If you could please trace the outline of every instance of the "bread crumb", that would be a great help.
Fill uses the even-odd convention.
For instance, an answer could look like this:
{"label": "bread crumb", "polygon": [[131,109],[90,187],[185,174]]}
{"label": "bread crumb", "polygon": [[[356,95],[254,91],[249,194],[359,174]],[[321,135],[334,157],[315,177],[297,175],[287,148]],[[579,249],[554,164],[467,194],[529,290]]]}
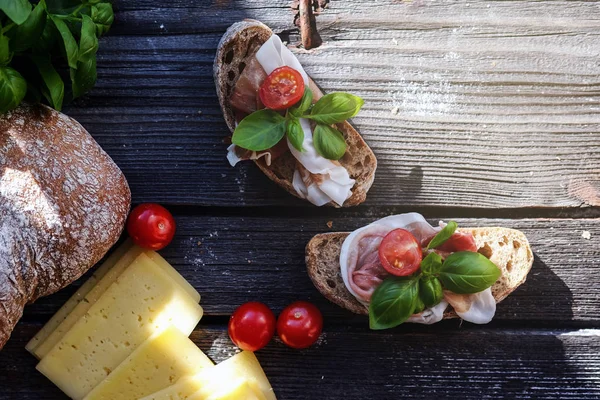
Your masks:
{"label": "bread crumb", "polygon": [[590,232],[586,230],[587,231],[583,231],[581,237],[587,240],[590,240],[591,238],[591,234]]}
{"label": "bread crumb", "polygon": [[327,227],[331,229],[333,225],[333,220],[332,222],[331,220],[326,223],[326,225],[329,226]]}

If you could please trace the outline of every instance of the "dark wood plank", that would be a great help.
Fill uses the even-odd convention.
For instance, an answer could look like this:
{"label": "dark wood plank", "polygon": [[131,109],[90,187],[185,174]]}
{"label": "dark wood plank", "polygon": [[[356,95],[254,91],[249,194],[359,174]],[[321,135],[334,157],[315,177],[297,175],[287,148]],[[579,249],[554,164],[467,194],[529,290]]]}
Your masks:
{"label": "dark wood plank", "polygon": [[[293,300],[308,299],[317,303],[328,319],[335,323],[346,325],[351,323],[366,327],[366,318],[355,316],[330,303],[317,292],[306,273],[304,261],[304,247],[311,237],[320,232],[353,230],[368,223],[381,216],[358,217],[353,212],[332,219],[332,230],[327,227],[328,218],[312,217],[302,214],[287,218],[251,217],[209,217],[177,216],[178,233],[173,243],[161,253],[197,288],[203,297],[201,302],[208,316],[227,316],[241,303],[251,300],[261,300],[278,311]],[[527,235],[536,256],[535,263],[526,283],[516,291],[497,308],[496,323],[508,322],[596,323],[600,322],[600,289],[593,277],[600,274],[600,226],[598,219],[571,220],[567,219],[545,220],[541,219],[508,220],[480,219],[458,219],[459,224],[466,226],[505,226],[523,230]],[[57,294],[40,300],[26,310],[26,319],[45,320],[75,291],[76,284]],[[589,232],[591,239],[582,238],[583,232]]]}
{"label": "dark wood plank", "polygon": [[[349,90],[366,98],[365,108],[354,122],[378,155],[379,171],[367,205],[393,205],[478,207],[575,207],[600,205],[600,136],[600,94],[597,46],[600,21],[596,2],[474,1],[467,4],[384,1],[375,3],[355,0],[334,2],[318,17],[325,46],[309,53],[297,50],[300,60],[326,91]],[[211,75],[213,56],[220,36],[228,25],[244,17],[260,18],[279,31],[289,30],[292,42],[297,41],[287,1],[223,1],[201,2],[185,0],[170,3],[116,2],[117,16],[114,31],[102,40],[98,65],[99,83],[91,95],[65,110],[84,124],[125,171],[138,201],[159,201],[172,204],[231,205],[305,205],[280,190],[252,166],[228,167],[223,139],[228,133],[218,108]]]}
{"label": "dark wood plank", "polygon": [[[316,347],[301,351],[289,349],[278,341],[273,342],[257,354],[280,400],[309,399],[395,399],[399,398],[420,399],[458,398],[465,399],[597,399],[600,395],[598,380],[600,372],[600,331],[596,330],[478,330],[474,331],[440,329],[425,333],[375,333],[360,329],[340,329],[327,327]],[[41,326],[33,324],[21,324],[0,356],[0,399],[59,399],[66,398],[53,385],[34,369],[35,361],[23,348],[26,341]],[[223,328],[201,324],[191,337],[213,360],[219,362],[236,352]]]}

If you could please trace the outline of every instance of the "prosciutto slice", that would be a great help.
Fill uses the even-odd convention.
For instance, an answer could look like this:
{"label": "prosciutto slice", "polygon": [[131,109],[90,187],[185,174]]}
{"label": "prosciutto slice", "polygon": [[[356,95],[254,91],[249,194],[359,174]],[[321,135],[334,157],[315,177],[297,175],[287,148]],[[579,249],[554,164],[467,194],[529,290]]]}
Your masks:
{"label": "prosciutto slice", "polygon": [[[374,291],[384,279],[390,276],[380,263],[378,252],[379,246],[384,237],[392,230],[400,228],[405,229],[412,233],[421,244],[428,242],[442,228],[431,226],[419,213],[407,213],[383,218],[353,232],[345,240],[340,251],[340,260],[341,274],[346,287],[358,301],[368,306]],[[482,292],[468,295],[457,294],[444,290],[444,299],[439,304],[409,318],[407,322],[426,324],[431,324],[441,321],[448,305],[453,306],[459,317],[470,322],[480,324],[488,323],[494,316],[496,308],[495,300],[489,288]]]}
{"label": "prosciutto slice", "polygon": [[[298,151],[286,140],[289,149],[297,161],[297,167],[293,176],[293,186],[300,197],[306,199],[317,206],[321,206],[332,201],[341,206],[352,194],[351,190],[356,181],[351,179],[347,170],[337,162],[329,160],[317,154],[313,144],[313,138],[311,126],[308,120],[300,118],[300,123],[304,133],[303,152]],[[237,82],[231,101],[232,105],[236,104],[239,110],[251,112],[252,107],[257,101],[256,92],[268,74],[278,67],[289,66],[299,72],[308,87],[309,82],[308,77],[297,58],[282,43],[278,35],[272,35],[270,39],[261,46],[257,52],[255,59],[265,74],[261,79],[258,73],[248,73],[246,78],[242,73],[243,82]],[[266,156],[267,165],[270,165],[270,155],[264,152],[252,153],[246,158],[240,157],[238,151],[234,145],[228,149],[228,159],[232,165],[243,159],[255,159]],[[248,102],[247,110],[243,110],[237,100]],[[250,62],[244,71],[257,69],[255,65]],[[237,87],[238,83],[242,86],[239,92]]]}
{"label": "prosciutto slice", "polygon": [[256,58],[251,58],[238,79],[229,100],[231,107],[239,111],[243,114],[248,115],[257,110],[264,108],[261,103],[258,94],[260,86],[267,76],[266,72]]}

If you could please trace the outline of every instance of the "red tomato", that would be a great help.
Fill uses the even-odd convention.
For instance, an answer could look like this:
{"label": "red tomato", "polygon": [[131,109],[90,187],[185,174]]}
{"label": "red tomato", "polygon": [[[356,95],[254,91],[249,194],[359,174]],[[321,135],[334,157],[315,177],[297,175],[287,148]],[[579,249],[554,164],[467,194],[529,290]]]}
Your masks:
{"label": "red tomato", "polygon": [[234,344],[243,350],[252,351],[256,351],[264,347],[270,341],[274,334],[275,330],[276,322],[274,314],[265,304],[258,302],[249,302],[242,305],[235,310],[230,319],[228,327],[229,335]]}
{"label": "red tomato", "polygon": [[174,219],[170,212],[162,206],[152,203],[146,203],[138,206],[133,209],[130,214],[127,223],[127,231],[135,243],[141,247],[153,250],[159,250],[167,246],[172,240],[174,236],[176,227]]}
{"label": "red tomato", "polygon": [[[446,252],[450,252],[467,251],[477,252],[477,247],[473,235],[469,233],[459,232],[455,232],[448,240],[441,245],[435,249]],[[428,244],[433,237],[426,243]]]}
{"label": "red tomato", "polygon": [[269,74],[259,89],[259,97],[263,104],[268,108],[274,110],[284,110],[296,104],[303,96],[305,88],[303,78],[299,72],[287,66],[275,69],[271,74]]}
{"label": "red tomato", "polygon": [[417,240],[409,231],[402,229],[395,229],[388,233],[384,238],[379,247],[379,258],[382,265],[386,271],[393,275],[400,276],[407,276],[412,274],[419,269],[422,258],[421,246]]}
{"label": "red tomato", "polygon": [[303,301],[299,301],[291,304],[285,308],[279,316],[277,322],[277,331],[279,336],[284,343],[290,347],[298,349],[307,348],[316,342],[322,332],[323,322],[323,318],[321,313],[317,307],[310,303]]}

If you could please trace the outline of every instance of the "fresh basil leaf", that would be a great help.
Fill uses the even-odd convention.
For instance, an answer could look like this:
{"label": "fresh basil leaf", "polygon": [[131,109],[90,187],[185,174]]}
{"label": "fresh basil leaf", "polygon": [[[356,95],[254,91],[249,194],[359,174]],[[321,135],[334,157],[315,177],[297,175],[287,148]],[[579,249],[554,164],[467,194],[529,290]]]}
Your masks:
{"label": "fresh basil leaf", "polygon": [[101,2],[91,7],[91,17],[93,21],[96,25],[96,32],[98,37],[108,32],[114,20],[114,14],[112,4],[105,2]]}
{"label": "fresh basil leaf", "polygon": [[92,57],[86,61],[77,63],[77,69],[71,69],[70,74],[71,78],[73,99],[80,97],[92,88],[95,84],[97,76],[96,65],[96,58]]}
{"label": "fresh basil leaf", "polygon": [[67,60],[70,68],[77,69],[78,53],[78,46],[76,41],[74,37],[66,23],[61,19],[55,16],[51,16],[51,19],[58,31],[62,39]]}
{"label": "fresh basil leaf", "polygon": [[346,143],[342,134],[338,130],[327,125],[318,124],[315,128],[313,134],[313,143],[318,154],[330,160],[338,160],[343,157],[346,151]]}
{"label": "fresh basil leaf", "polygon": [[404,322],[413,314],[418,304],[418,279],[414,278],[410,279],[394,277],[385,279],[375,290],[372,296],[369,308],[369,321],[371,329],[376,330],[391,328],[399,325]]}
{"label": "fresh basil leaf", "polygon": [[48,53],[52,51],[60,35],[59,35],[57,30],[53,22],[49,19],[47,19],[41,35],[37,41],[33,45],[33,52],[42,54],[44,53]]}
{"label": "fresh basil leaf", "polygon": [[435,236],[430,242],[427,247],[427,249],[432,249],[438,247],[447,241],[453,235],[457,228],[457,223],[454,221],[449,221],[447,225],[439,232]]}
{"label": "fresh basil leaf", "polygon": [[300,117],[309,110],[312,105],[313,95],[311,89],[306,85],[303,96],[299,103],[294,107],[289,110],[290,114],[296,117]]}
{"label": "fresh basil leaf", "polygon": [[480,292],[492,286],[501,275],[501,271],[496,265],[483,255],[475,252],[463,251],[454,253],[447,257],[442,266],[439,272],[438,278],[446,289],[458,294],[470,294]]}
{"label": "fresh basil leaf", "polygon": [[308,115],[303,116],[319,123],[329,125],[340,123],[348,119],[353,117],[357,114],[364,103],[363,99],[357,96],[342,92],[338,92],[334,93],[331,93],[324,96],[316,102]]}
{"label": "fresh basil leaf", "polygon": [[42,93],[52,107],[59,111],[61,110],[64,97],[64,83],[62,79],[51,63],[50,59],[42,56],[32,56],[31,59],[35,64],[41,76],[45,86],[42,90]]}
{"label": "fresh basil leaf", "polygon": [[45,1],[41,0],[35,7],[25,22],[9,32],[9,36],[11,37],[13,46],[13,51],[17,53],[22,52],[30,48],[38,41],[39,41],[46,23]]}
{"label": "fresh basil leaf", "polygon": [[429,277],[425,276],[420,279],[419,284],[419,296],[426,308],[432,307],[440,303],[443,298],[443,292],[441,282],[437,278],[433,277]]}
{"label": "fresh basil leaf", "polygon": [[238,125],[235,130],[232,138],[232,142],[241,148],[253,151],[260,151],[268,149],[274,146],[284,137],[286,130],[286,119],[275,111],[267,109],[263,109],[255,112],[244,118]]}
{"label": "fresh basil leaf", "polygon": [[417,296],[415,310],[414,308],[413,314],[418,314],[425,310],[426,307],[423,301],[420,296]]}
{"label": "fresh basil leaf", "polygon": [[82,23],[80,40],[78,56],[78,61],[83,62],[87,61],[91,58],[94,57],[98,49],[98,40],[96,36],[96,27],[94,23],[90,17],[84,14],[82,17]]}
{"label": "fresh basil leaf", "polygon": [[16,25],[19,25],[26,21],[30,14],[32,9],[31,3],[27,0],[0,0],[0,10],[4,12]]}
{"label": "fresh basil leaf", "polygon": [[421,270],[424,275],[433,275],[439,272],[442,265],[442,257],[436,253],[432,252],[427,255],[422,261],[420,265]]}
{"label": "fresh basil leaf", "polygon": [[304,152],[303,144],[304,140],[304,132],[298,119],[293,117],[292,118],[288,118],[286,127],[287,137],[291,144],[300,152]]}
{"label": "fresh basil leaf", "polygon": [[0,29],[0,66],[4,66],[9,64],[12,58],[12,54],[14,54],[10,51],[9,38],[9,37],[2,34]]}
{"label": "fresh basil leaf", "polygon": [[27,91],[27,83],[21,74],[12,68],[8,67],[0,67],[0,113],[4,113],[17,107],[21,102]]}

